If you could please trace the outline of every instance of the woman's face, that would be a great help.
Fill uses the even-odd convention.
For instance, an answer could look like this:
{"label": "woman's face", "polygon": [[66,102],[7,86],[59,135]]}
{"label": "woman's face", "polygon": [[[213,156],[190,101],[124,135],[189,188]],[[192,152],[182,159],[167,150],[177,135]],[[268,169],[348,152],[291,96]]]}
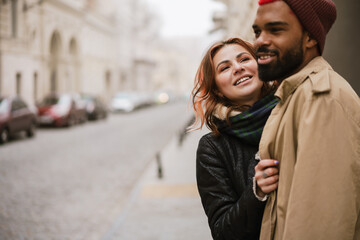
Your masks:
{"label": "woman's face", "polygon": [[237,44],[230,44],[223,47],[216,53],[213,59],[215,71],[215,82],[221,94],[222,94],[235,104],[252,106],[256,101],[260,99],[263,82],[258,77],[257,62],[249,52],[243,47]]}

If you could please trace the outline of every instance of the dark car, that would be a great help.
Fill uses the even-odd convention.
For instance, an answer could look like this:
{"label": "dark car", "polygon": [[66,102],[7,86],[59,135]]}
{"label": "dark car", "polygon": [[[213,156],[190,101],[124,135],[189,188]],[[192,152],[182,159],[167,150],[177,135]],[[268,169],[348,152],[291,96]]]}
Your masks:
{"label": "dark car", "polygon": [[56,93],[47,95],[37,106],[38,110],[38,119],[40,125],[52,125],[58,127],[67,126],[71,126],[78,123],[84,123],[87,119],[85,108],[85,103],[81,100],[79,96],[75,94],[54,94]]}
{"label": "dark car", "polygon": [[103,119],[107,118],[108,110],[106,106],[101,100],[99,97],[92,95],[86,94],[82,94],[81,97],[84,102],[85,102],[85,107],[87,114],[88,119],[91,120]]}
{"label": "dark car", "polygon": [[17,97],[0,97],[0,143],[2,144],[7,142],[10,138],[13,135],[20,132],[25,131],[28,137],[32,137],[35,135],[37,122],[36,115],[21,98]]}

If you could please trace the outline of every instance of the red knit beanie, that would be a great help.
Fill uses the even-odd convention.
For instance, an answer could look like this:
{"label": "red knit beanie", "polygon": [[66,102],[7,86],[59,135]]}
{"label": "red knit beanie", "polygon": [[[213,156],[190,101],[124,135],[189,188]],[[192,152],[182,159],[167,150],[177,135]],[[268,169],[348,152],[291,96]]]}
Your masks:
{"label": "red knit beanie", "polygon": [[[282,0],[286,2],[296,15],[303,26],[310,34],[313,38],[317,40],[320,54],[322,54],[324,47],[325,43],[326,35],[335,21],[337,16],[335,4],[330,0]],[[276,1],[278,0],[259,0],[259,5],[261,5],[272,2]]]}

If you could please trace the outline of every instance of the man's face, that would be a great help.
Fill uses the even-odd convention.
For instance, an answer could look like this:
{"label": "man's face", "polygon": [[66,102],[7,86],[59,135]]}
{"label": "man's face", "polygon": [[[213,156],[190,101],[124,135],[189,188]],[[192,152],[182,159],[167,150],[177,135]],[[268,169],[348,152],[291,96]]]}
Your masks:
{"label": "man's face", "polygon": [[259,6],[253,28],[256,37],[255,44],[256,52],[257,50],[259,76],[262,81],[282,80],[298,71],[304,60],[304,34],[303,29],[299,21],[288,5],[283,1],[277,1]]}

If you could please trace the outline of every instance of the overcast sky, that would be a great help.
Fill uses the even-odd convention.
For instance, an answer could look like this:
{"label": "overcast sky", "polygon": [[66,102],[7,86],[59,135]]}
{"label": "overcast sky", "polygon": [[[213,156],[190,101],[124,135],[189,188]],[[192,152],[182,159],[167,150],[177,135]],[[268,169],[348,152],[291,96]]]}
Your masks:
{"label": "overcast sky", "polygon": [[212,13],[217,10],[221,10],[225,8],[222,4],[213,0],[145,0],[148,2],[152,9],[156,9],[156,12],[160,15],[162,22],[161,34],[163,37],[186,36],[205,36],[212,26]]}

